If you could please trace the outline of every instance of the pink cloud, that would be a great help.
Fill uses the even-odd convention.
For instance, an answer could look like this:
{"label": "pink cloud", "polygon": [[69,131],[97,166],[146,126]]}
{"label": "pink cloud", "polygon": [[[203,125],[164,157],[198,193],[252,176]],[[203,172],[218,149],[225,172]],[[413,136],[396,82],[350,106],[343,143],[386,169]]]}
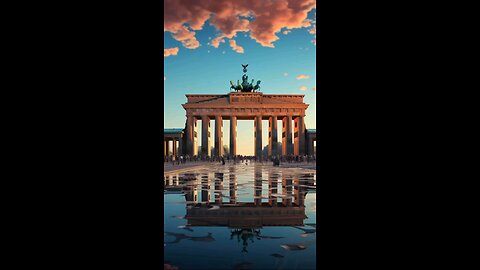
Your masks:
{"label": "pink cloud", "polygon": [[316,91],[316,87],[313,87],[312,90],[315,91]]}
{"label": "pink cloud", "polygon": [[201,45],[195,37],[195,31],[201,30],[207,20],[226,37],[230,39],[236,36],[237,32],[250,32],[250,37],[263,46],[268,47],[274,47],[273,43],[280,38],[276,34],[281,32],[282,28],[290,29],[307,27],[311,26],[311,20],[307,19],[308,12],[316,7],[316,0],[264,0],[260,1],[248,0],[240,1],[232,0],[199,1],[197,0],[164,0],[164,32],[171,32],[174,38],[182,42],[183,46],[192,49],[196,48]]}
{"label": "pink cloud", "polygon": [[305,75],[301,74],[303,75],[298,75],[296,78],[297,80],[308,79],[311,77],[307,75]]}
{"label": "pink cloud", "polygon": [[173,47],[175,48],[170,48],[164,49],[164,57],[167,57],[173,55],[177,55],[179,50],[179,48],[177,47]]}
{"label": "pink cloud", "polygon": [[242,53],[243,55],[244,51],[244,48],[242,47],[237,45],[235,40],[231,40],[229,41],[230,43],[230,47],[231,45],[232,49],[238,53]]}

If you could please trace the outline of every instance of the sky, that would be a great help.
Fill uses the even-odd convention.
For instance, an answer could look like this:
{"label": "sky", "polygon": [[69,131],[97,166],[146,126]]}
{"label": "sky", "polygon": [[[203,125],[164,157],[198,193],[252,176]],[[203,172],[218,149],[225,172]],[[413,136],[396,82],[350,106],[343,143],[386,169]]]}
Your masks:
{"label": "sky", "polygon": [[[305,119],[306,129],[316,129],[316,0],[245,0],[241,1],[231,0],[164,0],[164,128],[184,128],[186,119],[185,111],[181,105],[187,102],[185,94],[226,94],[230,91],[230,81],[241,80],[243,73],[241,64],[248,64],[248,79],[261,80],[260,91],[265,94],[305,94],[304,102],[309,104]],[[254,121],[237,120],[237,154],[246,155],[254,155]],[[223,120],[223,145],[229,145],[229,120]],[[268,120],[263,120],[263,145],[268,145]],[[201,142],[201,121],[198,121],[198,141]],[[214,120],[211,121],[212,144],[213,146]],[[282,126],[280,120],[278,126],[280,135]]]}

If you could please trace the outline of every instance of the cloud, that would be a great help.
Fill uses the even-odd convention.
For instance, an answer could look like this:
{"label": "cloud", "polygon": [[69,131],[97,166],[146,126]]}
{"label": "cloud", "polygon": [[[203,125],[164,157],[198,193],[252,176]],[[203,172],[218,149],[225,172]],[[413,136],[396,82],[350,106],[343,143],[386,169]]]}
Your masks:
{"label": "cloud", "polygon": [[288,76],[288,72],[287,74],[286,72],[282,75],[287,76]]}
{"label": "cloud", "polygon": [[170,48],[164,49],[164,57],[167,57],[173,55],[177,55],[179,50],[179,48],[177,47],[173,47],[175,48]]}
{"label": "cloud", "polygon": [[166,80],[166,76],[164,74],[164,82]]}
{"label": "cloud", "polygon": [[302,91],[306,91],[307,89],[307,87],[306,86],[302,86],[298,89]]}
{"label": "cloud", "polygon": [[316,21],[313,21],[313,23],[314,23],[312,28],[307,31],[314,36],[314,38],[311,42],[315,45],[313,46],[316,46]]}
{"label": "cloud", "polygon": [[298,75],[296,78],[297,80],[308,79],[311,77],[307,75],[305,75],[301,74],[303,75]]}
{"label": "cloud", "polygon": [[282,34],[286,35],[290,33],[292,31],[290,30],[286,30],[282,32],[284,33]]}
{"label": "cloud", "polygon": [[195,38],[195,34],[197,34],[193,31],[190,31],[187,26],[183,26],[180,30],[175,33],[174,33],[172,37],[176,40],[182,42],[182,45],[186,48],[191,49],[195,49],[199,47],[200,45],[199,41]]}
{"label": "cloud", "polygon": [[220,44],[221,43],[225,43],[225,39],[224,41],[225,36],[221,35],[223,36],[219,36],[215,38],[211,41],[211,46],[216,47],[214,48],[218,48]]}
{"label": "cloud", "polygon": [[240,46],[237,45],[235,40],[230,40],[229,43],[230,41],[230,45],[233,50],[238,53],[242,53],[243,55],[244,51],[244,48]]}
{"label": "cloud", "polygon": [[201,45],[195,37],[195,31],[202,30],[207,21],[223,35],[231,40],[239,32],[249,32],[251,38],[263,46],[268,47],[274,47],[273,42],[277,41],[279,38],[276,34],[281,32],[284,28],[288,29],[303,28],[311,26],[312,20],[307,19],[307,15],[311,10],[316,8],[316,0],[264,0],[260,1],[248,0],[243,1],[233,0],[199,1],[197,0],[164,0],[164,32],[170,32],[176,40],[181,41],[184,47],[192,49],[196,48]]}
{"label": "cloud", "polygon": [[315,91],[316,91],[316,87],[313,87],[312,90]]}

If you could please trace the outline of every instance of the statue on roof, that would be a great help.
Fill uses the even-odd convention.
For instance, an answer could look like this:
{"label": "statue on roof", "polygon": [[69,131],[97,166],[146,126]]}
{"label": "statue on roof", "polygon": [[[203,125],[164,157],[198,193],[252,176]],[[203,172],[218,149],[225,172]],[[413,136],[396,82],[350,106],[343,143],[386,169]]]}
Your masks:
{"label": "statue on roof", "polygon": [[241,85],[238,79],[237,81],[237,85],[235,85],[231,80],[230,83],[231,87],[229,88],[239,92],[256,92],[254,91],[260,89],[260,81],[261,83],[260,79],[255,86],[254,83],[255,80],[253,78],[250,84],[248,81],[248,76],[246,75],[248,64],[242,64],[244,74],[242,77],[242,81]]}

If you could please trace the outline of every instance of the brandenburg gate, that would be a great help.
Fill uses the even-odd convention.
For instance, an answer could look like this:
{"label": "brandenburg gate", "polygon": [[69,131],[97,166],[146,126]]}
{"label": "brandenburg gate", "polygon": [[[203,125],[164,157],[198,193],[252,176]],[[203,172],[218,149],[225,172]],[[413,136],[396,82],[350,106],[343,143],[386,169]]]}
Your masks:
{"label": "brandenburg gate", "polygon": [[[244,73],[241,85],[238,80],[236,85],[230,81],[231,87],[236,92],[231,92],[225,95],[198,94],[194,95],[186,95],[188,101],[182,105],[186,112],[187,117],[184,135],[185,147],[182,147],[184,153],[192,156],[196,154],[197,144],[197,122],[202,121],[202,131],[201,152],[197,155],[214,156],[223,156],[223,120],[230,120],[230,156],[237,155],[236,149],[237,135],[237,120],[254,120],[254,134],[255,154],[256,158],[262,158],[263,139],[262,134],[262,120],[268,120],[268,156],[313,154],[313,149],[306,152],[306,146],[310,142],[306,142],[305,112],[309,105],[304,103],[304,95],[282,94],[266,94],[258,92],[260,81],[254,86],[254,80],[249,84],[248,76]],[[214,153],[209,153],[211,147],[210,134],[211,130],[210,122],[213,118],[215,122],[214,131]],[[277,125],[277,120],[282,120],[282,131],[281,138],[282,146],[281,153],[278,153],[278,141],[279,137]],[[247,72],[247,65],[243,65],[243,73]]]}

